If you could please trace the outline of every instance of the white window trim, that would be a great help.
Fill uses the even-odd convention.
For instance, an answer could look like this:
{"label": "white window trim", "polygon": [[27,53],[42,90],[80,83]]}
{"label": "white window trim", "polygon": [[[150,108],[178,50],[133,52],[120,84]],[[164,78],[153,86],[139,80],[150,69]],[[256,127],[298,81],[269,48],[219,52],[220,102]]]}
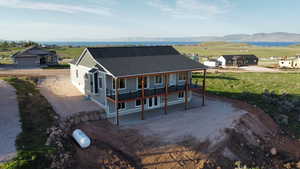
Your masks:
{"label": "white window trim", "polygon": [[161,82],[160,83],[156,83],[156,77],[158,76],[154,76],[154,84],[157,85],[162,85],[164,80],[162,75],[157,75],[161,77]]}
{"label": "white window trim", "polygon": [[[147,87],[143,89],[149,89],[150,87],[150,80],[149,76],[146,76],[147,80]],[[137,90],[141,90],[143,88],[138,88],[138,79],[140,78],[136,78],[136,88]]]}
{"label": "white window trim", "polygon": [[[127,89],[127,79],[123,79],[125,84],[125,87],[124,88],[120,88],[120,85],[118,89],[121,90]],[[112,79],[112,89],[115,90],[114,86],[115,80],[116,79]]]}

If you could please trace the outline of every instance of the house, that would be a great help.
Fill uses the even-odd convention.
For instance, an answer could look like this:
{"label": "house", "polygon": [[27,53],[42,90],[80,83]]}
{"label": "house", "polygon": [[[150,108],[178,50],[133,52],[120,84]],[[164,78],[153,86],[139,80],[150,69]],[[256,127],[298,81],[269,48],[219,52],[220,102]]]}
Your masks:
{"label": "house", "polygon": [[204,61],[204,64],[205,66],[213,68],[218,67],[222,65],[222,63],[216,59],[209,59],[211,60]]}
{"label": "house", "polygon": [[50,51],[37,46],[33,46],[28,48],[13,55],[12,58],[14,62],[16,65],[29,66],[38,66],[43,65],[45,66],[50,65],[54,65],[58,64],[58,56],[57,56],[55,51]]}
{"label": "house", "polygon": [[[171,46],[139,46],[135,47],[97,47],[87,48],[83,51],[82,55],[70,63],[71,75],[71,82],[85,95],[105,109],[107,117],[116,117],[118,125],[119,115],[123,115],[136,112],[140,112],[141,119],[144,119],[144,111],[146,110],[164,107],[165,114],[167,111],[167,106],[176,104],[185,103],[185,108],[192,97],[192,90],[200,90],[199,86],[195,85],[191,83],[192,75],[192,71],[197,71],[202,70],[206,72],[205,66],[182,55]],[[205,86],[205,80],[203,80],[203,86]],[[203,104],[204,102],[204,94],[203,96]],[[204,91],[204,87],[201,89]]]}
{"label": "house", "polygon": [[258,63],[258,57],[254,55],[248,55],[242,54],[240,55],[224,55],[220,56],[217,60],[221,62],[223,67],[228,66],[242,66],[257,65]]}
{"label": "house", "polygon": [[286,59],[281,59],[279,62],[279,67],[282,68],[300,68],[300,57],[298,57],[294,59],[290,59],[284,58]]}

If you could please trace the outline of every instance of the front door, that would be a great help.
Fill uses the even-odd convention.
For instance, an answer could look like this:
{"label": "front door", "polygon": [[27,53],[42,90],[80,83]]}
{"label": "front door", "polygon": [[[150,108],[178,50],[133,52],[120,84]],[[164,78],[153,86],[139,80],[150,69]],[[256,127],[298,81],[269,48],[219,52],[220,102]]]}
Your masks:
{"label": "front door", "polygon": [[170,74],[169,77],[169,85],[171,86],[175,86],[176,84],[176,74]]}
{"label": "front door", "polygon": [[156,96],[155,97],[149,98],[148,101],[148,107],[149,109],[154,108],[155,108],[159,107],[160,103],[160,97]]}

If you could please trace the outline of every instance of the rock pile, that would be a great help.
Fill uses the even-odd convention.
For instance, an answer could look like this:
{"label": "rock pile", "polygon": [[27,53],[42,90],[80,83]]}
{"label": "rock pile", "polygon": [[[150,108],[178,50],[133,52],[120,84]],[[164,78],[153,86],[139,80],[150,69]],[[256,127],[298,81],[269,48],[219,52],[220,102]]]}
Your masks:
{"label": "rock pile", "polygon": [[71,151],[73,151],[67,146],[71,145],[71,139],[69,135],[66,133],[69,133],[72,126],[76,125],[83,122],[100,120],[103,119],[103,118],[99,112],[81,112],[79,113],[64,119],[58,119],[58,125],[52,127],[47,130],[48,138],[45,144],[49,146],[55,146],[57,151],[53,154],[51,156],[52,161],[51,168],[60,169],[66,168],[70,167],[71,163],[72,155]]}

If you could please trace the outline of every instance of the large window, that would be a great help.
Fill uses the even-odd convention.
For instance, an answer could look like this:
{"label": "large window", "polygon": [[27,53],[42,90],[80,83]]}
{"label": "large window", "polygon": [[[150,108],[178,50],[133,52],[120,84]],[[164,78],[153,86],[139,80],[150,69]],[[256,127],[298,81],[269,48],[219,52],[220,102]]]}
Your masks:
{"label": "large window", "polygon": [[[119,89],[125,89],[126,87],[126,80],[124,79],[120,79],[119,80],[118,79],[119,83],[118,85]],[[115,89],[115,78],[113,81],[113,89]]]}
{"label": "large window", "polygon": [[97,72],[93,74],[94,80],[94,93],[97,94],[99,93],[99,89],[98,84],[99,86],[98,77],[98,72]]}
{"label": "large window", "polygon": [[98,83],[99,89],[102,89],[103,87],[103,79],[100,75],[98,78]]}
{"label": "large window", "polygon": [[[144,77],[144,88],[148,88],[148,78],[146,77]],[[142,87],[142,78],[138,78],[138,89],[141,89]]]}
{"label": "large window", "polygon": [[93,93],[94,91],[94,85],[93,78],[93,74],[89,74],[90,88],[90,92]]}
{"label": "large window", "polygon": [[122,110],[126,109],[126,105],[123,101],[122,103],[118,103],[118,110]]}
{"label": "large window", "polygon": [[158,84],[162,84],[162,76],[160,74],[159,76],[155,76],[155,83]]}
{"label": "large window", "polygon": [[178,99],[183,99],[184,97],[184,92],[179,92],[178,95]]}
{"label": "large window", "polygon": [[[136,100],[136,104],[135,102],[136,106],[136,107],[140,107],[142,105],[141,101],[143,100],[138,99],[140,100]],[[147,99],[144,99],[144,105],[148,104],[147,103]]]}
{"label": "large window", "polygon": [[186,73],[184,72],[180,72],[179,75],[179,81],[183,81],[186,80]]}

